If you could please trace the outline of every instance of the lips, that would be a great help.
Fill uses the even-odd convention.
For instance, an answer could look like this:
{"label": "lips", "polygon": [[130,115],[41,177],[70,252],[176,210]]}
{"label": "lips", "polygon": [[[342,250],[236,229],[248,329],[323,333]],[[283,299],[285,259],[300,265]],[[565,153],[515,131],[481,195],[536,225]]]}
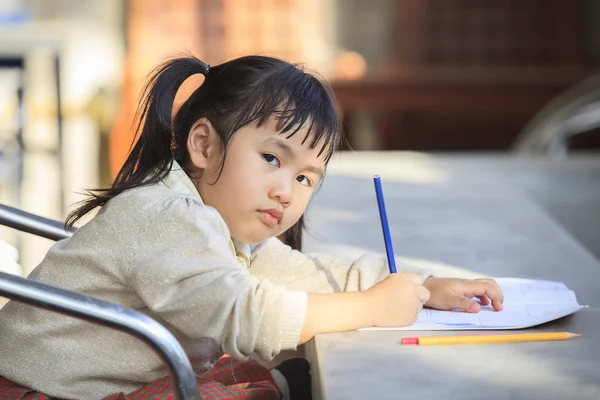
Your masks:
{"label": "lips", "polygon": [[270,226],[276,226],[281,220],[283,216],[283,212],[277,209],[266,209],[262,210],[259,210],[259,213],[263,222]]}

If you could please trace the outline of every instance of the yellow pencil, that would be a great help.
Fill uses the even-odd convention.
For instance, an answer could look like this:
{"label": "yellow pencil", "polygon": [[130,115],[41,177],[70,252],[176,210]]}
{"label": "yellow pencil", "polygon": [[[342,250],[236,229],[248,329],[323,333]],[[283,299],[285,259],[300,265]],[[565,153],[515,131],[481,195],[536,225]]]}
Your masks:
{"label": "yellow pencil", "polygon": [[410,345],[443,345],[466,344],[483,344],[496,343],[519,342],[544,341],[550,341],[567,340],[582,335],[568,332],[549,332],[547,333],[532,333],[510,334],[453,335],[436,336],[408,337],[402,338],[401,344]]}

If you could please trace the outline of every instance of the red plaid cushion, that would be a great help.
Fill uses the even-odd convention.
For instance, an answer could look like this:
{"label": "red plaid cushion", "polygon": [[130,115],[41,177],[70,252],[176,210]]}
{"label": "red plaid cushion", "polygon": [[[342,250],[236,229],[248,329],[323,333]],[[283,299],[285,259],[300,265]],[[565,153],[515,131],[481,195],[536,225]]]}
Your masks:
{"label": "red plaid cushion", "polygon": [[[262,399],[260,400],[280,399],[281,395],[268,369],[253,360],[245,362],[238,361],[228,356],[222,356],[211,369],[197,378],[198,386],[202,398],[209,400],[225,400],[230,399],[245,400]],[[139,389],[126,395],[122,393],[113,395],[103,400],[170,400],[175,399],[170,377],[165,377],[145,385]],[[47,396],[18,386],[0,376],[0,400],[16,400],[20,399],[37,400],[52,400]]]}
{"label": "red plaid cushion", "polygon": [[34,400],[51,400],[50,397],[16,385],[10,381],[0,376],[0,400],[15,400],[19,399]]}

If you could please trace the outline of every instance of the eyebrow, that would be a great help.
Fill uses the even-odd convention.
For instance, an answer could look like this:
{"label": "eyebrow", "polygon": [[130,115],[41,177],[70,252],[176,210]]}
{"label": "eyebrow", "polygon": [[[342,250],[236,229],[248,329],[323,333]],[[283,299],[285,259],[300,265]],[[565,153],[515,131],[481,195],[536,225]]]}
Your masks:
{"label": "eyebrow", "polygon": [[[270,138],[265,141],[265,143],[275,146],[285,153],[291,158],[296,159],[297,155],[291,147],[284,141],[280,139],[276,138]],[[323,178],[324,172],[320,167],[309,166],[305,168],[308,171],[316,174]]]}

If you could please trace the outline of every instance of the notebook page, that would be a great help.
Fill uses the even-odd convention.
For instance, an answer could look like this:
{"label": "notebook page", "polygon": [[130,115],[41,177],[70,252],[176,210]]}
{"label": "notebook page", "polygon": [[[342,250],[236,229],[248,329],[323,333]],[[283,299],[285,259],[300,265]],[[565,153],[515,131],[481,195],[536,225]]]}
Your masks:
{"label": "notebook page", "polygon": [[482,306],[480,313],[467,313],[459,310],[453,311],[444,311],[429,309],[425,309],[420,312],[416,323],[408,327],[394,328],[366,328],[372,330],[459,330],[514,329],[530,327],[554,320],[571,314],[580,310],[583,306],[579,305],[574,292],[561,282],[510,278],[497,278],[497,282],[502,289],[505,297],[503,310],[499,312],[494,310],[491,306]]}

